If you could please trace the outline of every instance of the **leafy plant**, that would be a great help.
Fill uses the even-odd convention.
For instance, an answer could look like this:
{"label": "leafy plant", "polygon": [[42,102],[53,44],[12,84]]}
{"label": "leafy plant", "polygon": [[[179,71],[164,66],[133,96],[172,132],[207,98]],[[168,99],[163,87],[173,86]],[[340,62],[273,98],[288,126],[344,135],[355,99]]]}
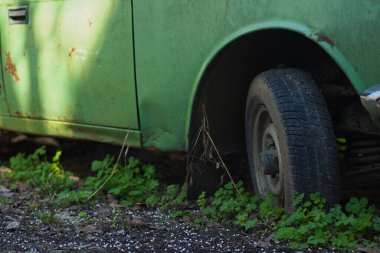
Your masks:
{"label": "leafy plant", "polygon": [[79,218],[83,218],[81,219],[87,218],[88,215],[87,212],[83,211],[80,211],[78,214]]}
{"label": "leafy plant", "polygon": [[37,210],[40,206],[40,204],[36,202],[28,202],[27,204],[27,208],[30,210]]}
{"label": "leafy plant", "polygon": [[[108,156],[102,161],[94,161],[92,165],[92,171],[98,174],[94,177],[90,177],[86,179],[85,184],[89,189],[96,190],[103,186],[102,190],[107,193],[123,199],[122,204],[125,205],[132,205],[136,203],[146,202],[146,201],[152,194],[154,195],[158,189],[159,184],[156,178],[156,169],[151,165],[144,165],[138,160],[132,157],[130,157],[127,165],[122,167],[120,166],[116,168],[116,172],[114,171],[115,167],[113,165],[113,157]],[[110,176],[112,172],[114,174]]]}
{"label": "leafy plant", "polygon": [[75,190],[66,190],[61,192],[57,194],[54,200],[55,203],[60,206],[64,207],[68,206],[72,204],[84,204],[88,202],[88,197],[91,193],[91,191],[87,189],[79,189]]}
{"label": "leafy plant", "polygon": [[[259,200],[261,200],[260,196],[256,195],[253,196],[245,191],[242,180],[236,184],[236,188],[231,182],[218,189],[210,201],[207,200],[205,192],[202,192],[197,200],[197,203],[203,215],[213,220],[221,221],[227,223],[231,223],[249,229],[255,227],[258,223],[260,219],[265,219],[269,217],[279,217],[282,212],[282,208],[275,208],[273,204],[274,197],[272,196],[265,198],[259,206]],[[255,212],[260,205],[261,212],[258,217]],[[277,210],[272,213],[272,209]]]}
{"label": "leafy plant", "polygon": [[175,206],[177,207],[183,204],[187,194],[187,184],[185,184],[181,186],[179,185],[170,185],[166,186],[164,193],[160,199],[159,204],[161,204],[161,209],[164,210],[169,209],[167,208]]}
{"label": "leafy plant", "polygon": [[57,221],[53,213],[49,212],[46,212],[41,211],[37,212],[37,217],[42,223],[46,225],[52,224],[56,222],[57,222]]}
{"label": "leafy plant", "polygon": [[45,146],[37,149],[34,153],[28,156],[24,154],[20,153],[10,159],[10,165],[12,170],[5,175],[14,182],[18,180],[27,182],[32,187],[37,188],[40,192],[52,195],[71,188],[74,185],[75,181],[71,179],[72,173],[64,171],[60,163],[61,151],[57,151],[51,162],[48,161],[46,157],[46,151]]}
{"label": "leafy plant", "polygon": [[7,196],[1,196],[0,194],[0,205],[8,205],[12,203],[12,198]]}
{"label": "leafy plant", "polygon": [[116,227],[121,226],[123,228],[125,228],[129,226],[128,223],[127,218],[120,208],[117,208],[112,211],[113,216],[112,217],[111,225],[112,227]]}
{"label": "leafy plant", "polygon": [[159,187],[158,175],[154,166],[143,164],[136,158],[130,157],[126,166],[120,166],[115,168],[113,164],[114,158],[110,156],[106,156],[105,160],[99,161],[94,161],[92,165],[92,171],[97,173],[96,176],[87,178],[85,182],[86,187],[94,191],[102,187],[102,190],[108,194],[111,194],[122,199],[122,205],[127,206],[133,205],[137,203],[145,203],[151,206],[159,204],[163,210],[172,205],[181,205],[186,196],[186,185],[168,185],[163,189]]}
{"label": "leafy plant", "polygon": [[375,214],[375,208],[372,206],[368,206],[368,200],[364,198],[361,199],[353,198],[346,204],[344,210],[339,204],[327,211],[325,209],[325,199],[318,193],[310,194],[310,200],[305,200],[304,194],[301,194],[296,197],[294,204],[296,208],[295,212],[288,216],[283,216],[278,225],[278,230],[275,237],[277,240],[284,239],[288,240],[291,248],[298,249],[305,249],[309,247],[320,247],[331,246],[338,249],[353,249],[361,245],[370,246],[371,244],[367,239],[373,238],[375,231],[379,231],[379,218]]}

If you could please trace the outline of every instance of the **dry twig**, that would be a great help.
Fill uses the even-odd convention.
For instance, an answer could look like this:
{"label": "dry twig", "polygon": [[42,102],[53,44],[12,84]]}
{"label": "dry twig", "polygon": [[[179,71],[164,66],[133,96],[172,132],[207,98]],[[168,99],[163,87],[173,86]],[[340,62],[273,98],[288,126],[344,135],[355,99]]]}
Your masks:
{"label": "dry twig", "polygon": [[[188,156],[187,163],[187,171],[186,182],[188,182],[188,177],[192,172],[190,166],[189,166],[192,162],[194,158],[201,159],[205,161],[210,161],[216,164],[217,167],[221,165],[230,179],[232,183],[240,198],[243,199],[240,192],[235,183],[231,175],[227,166],[224,162],[208,130],[209,129],[209,125],[205,107],[202,103],[202,112],[203,114],[202,123],[198,131],[194,142]],[[194,154],[196,146],[198,143],[202,135],[203,148],[204,148],[203,152],[199,158],[195,157]],[[217,160],[213,160],[213,151],[217,156]]]}
{"label": "dry twig", "polygon": [[[121,149],[119,153],[118,158],[115,164],[114,165],[113,169],[111,173],[107,179],[103,182],[101,186],[92,193],[87,199],[88,200],[89,200],[101,190],[104,186],[112,177],[117,171],[119,162],[123,153],[124,148],[126,144],[129,135],[129,131],[128,131],[124,139],[124,141]],[[125,152],[125,156],[126,158],[129,149],[129,145],[128,144]]]}

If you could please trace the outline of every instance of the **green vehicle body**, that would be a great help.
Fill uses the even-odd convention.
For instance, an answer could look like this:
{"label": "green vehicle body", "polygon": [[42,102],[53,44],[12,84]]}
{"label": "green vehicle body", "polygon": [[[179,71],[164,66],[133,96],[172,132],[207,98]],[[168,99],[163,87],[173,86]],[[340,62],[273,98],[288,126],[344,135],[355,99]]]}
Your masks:
{"label": "green vehicle body", "polygon": [[[301,41],[327,55],[344,73],[357,94],[379,83],[380,74],[378,70],[380,3],[375,0],[319,0],[233,0],[56,0],[2,0],[0,6],[1,77],[0,82],[0,128],[32,134],[58,136],[121,144],[128,132],[127,144],[136,147],[169,151],[186,151],[189,145],[188,139],[194,114],[194,109],[205,86],[208,73],[218,67],[218,57],[245,38],[252,36],[273,32],[272,42],[266,48],[261,45],[260,51],[273,50],[271,46],[276,43],[280,45],[289,37],[281,38],[282,33],[296,37],[295,44]],[[18,16],[25,5],[27,9],[27,19],[25,24],[9,24],[26,18]],[[231,82],[223,85],[231,90],[240,89],[239,83]],[[243,96],[233,98],[244,104],[246,96],[242,90]],[[224,120],[234,120],[233,116],[226,113]],[[251,57],[258,64],[263,59]],[[223,97],[225,104],[234,103]]]}

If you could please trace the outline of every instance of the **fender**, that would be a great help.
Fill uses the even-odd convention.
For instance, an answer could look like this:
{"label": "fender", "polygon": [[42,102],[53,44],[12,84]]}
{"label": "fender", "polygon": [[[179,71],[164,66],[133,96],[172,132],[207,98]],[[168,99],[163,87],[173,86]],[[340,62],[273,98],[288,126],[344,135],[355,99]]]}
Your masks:
{"label": "fender", "polygon": [[[334,42],[329,38],[323,34],[304,25],[299,23],[279,20],[278,21],[262,22],[249,25],[231,34],[218,42],[205,59],[199,70],[195,80],[190,99],[191,102],[187,110],[186,127],[186,133],[190,133],[190,127],[192,111],[196,99],[196,95],[200,86],[202,80],[208,68],[220,52],[228,45],[243,36],[254,33],[259,31],[272,29],[293,31],[294,32],[300,34],[316,43],[333,59],[342,70],[350,81],[358,93],[362,92],[365,88],[361,78],[344,55],[339,50]],[[186,147],[188,147],[188,138],[186,138]]]}

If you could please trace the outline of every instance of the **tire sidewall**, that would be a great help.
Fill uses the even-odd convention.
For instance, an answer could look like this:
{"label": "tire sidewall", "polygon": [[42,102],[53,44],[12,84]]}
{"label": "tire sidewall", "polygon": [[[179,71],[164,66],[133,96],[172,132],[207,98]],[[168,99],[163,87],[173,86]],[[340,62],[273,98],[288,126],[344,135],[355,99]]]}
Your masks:
{"label": "tire sidewall", "polygon": [[283,189],[283,204],[285,211],[290,212],[293,208],[292,203],[294,198],[293,193],[298,191],[294,187],[292,175],[292,169],[290,165],[289,153],[286,135],[281,115],[277,106],[277,102],[271,91],[265,81],[259,77],[253,81],[250,87],[247,99],[246,112],[246,142],[249,165],[252,182],[256,193],[262,194],[259,189],[256,176],[253,154],[254,150],[253,144],[254,132],[254,115],[260,106],[265,106],[270,117],[273,122],[278,138],[278,143],[280,151],[278,152],[281,157],[281,162],[282,160],[280,171],[282,177]]}

